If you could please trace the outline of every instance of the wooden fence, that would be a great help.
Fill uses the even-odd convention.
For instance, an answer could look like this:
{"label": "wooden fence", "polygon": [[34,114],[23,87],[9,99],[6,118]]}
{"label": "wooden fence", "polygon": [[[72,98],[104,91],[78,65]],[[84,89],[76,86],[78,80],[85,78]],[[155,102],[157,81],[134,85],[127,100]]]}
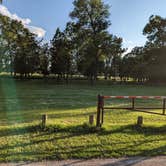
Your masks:
{"label": "wooden fence", "polygon": [[[104,122],[104,110],[111,109],[124,109],[136,111],[147,113],[160,115],[164,115],[165,117],[166,113],[165,115],[166,100],[166,96],[106,96],[98,95],[97,113],[96,124],[97,127],[101,127]],[[104,101],[107,99],[130,99],[131,101],[131,106],[129,107],[106,107],[104,103]],[[162,106],[160,107],[136,107],[135,104],[136,99],[153,99],[162,100]],[[153,112],[147,110],[152,110],[154,109],[161,109],[162,111],[161,113]]]}

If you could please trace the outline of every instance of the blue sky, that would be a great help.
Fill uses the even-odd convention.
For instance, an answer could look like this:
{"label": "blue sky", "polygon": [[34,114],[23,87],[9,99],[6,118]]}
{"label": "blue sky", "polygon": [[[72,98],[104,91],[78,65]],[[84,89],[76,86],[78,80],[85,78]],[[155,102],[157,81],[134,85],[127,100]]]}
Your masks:
{"label": "blue sky", "polygon": [[[137,45],[139,46],[145,44],[146,38],[142,35],[142,31],[145,25],[148,21],[149,16],[153,14],[163,16],[161,17],[166,17],[166,0],[103,0],[111,6],[110,11],[111,14],[110,19],[112,23],[111,27],[109,29],[110,32],[123,38],[124,40],[124,47],[129,47],[129,49]],[[4,0],[4,5],[8,9],[10,13],[15,14],[22,18],[29,18],[32,22],[27,24],[34,26],[31,28],[38,27],[43,28],[46,32],[44,39],[48,41],[52,38],[55,31],[57,27],[64,28],[66,22],[70,20],[69,16],[69,12],[72,11],[73,6],[72,4],[73,0]]]}

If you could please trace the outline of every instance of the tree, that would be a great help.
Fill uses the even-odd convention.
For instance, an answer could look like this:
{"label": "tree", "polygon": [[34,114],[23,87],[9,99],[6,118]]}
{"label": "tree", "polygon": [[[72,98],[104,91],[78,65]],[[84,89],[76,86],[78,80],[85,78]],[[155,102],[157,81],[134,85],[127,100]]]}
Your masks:
{"label": "tree", "polygon": [[77,50],[78,68],[80,72],[86,75],[90,78],[92,82],[97,79],[97,76],[100,71],[100,68],[101,64],[104,64],[104,60],[102,52],[101,45],[103,45],[103,40],[104,42],[103,36],[106,36],[107,31],[106,31],[110,24],[109,17],[109,6],[104,4],[101,0],[76,0],[73,3],[74,7],[73,11],[70,14],[71,19],[72,17],[73,23],[73,24],[76,28],[76,36],[79,42],[77,46]]}
{"label": "tree", "polygon": [[8,48],[4,50],[6,51],[4,52],[3,52],[5,59],[3,60],[4,62],[4,66],[7,72],[10,71],[12,75],[13,58],[14,52],[13,48],[14,50],[15,41],[17,33],[16,34],[15,24],[16,22],[11,20],[9,17],[5,16],[4,16],[0,14],[0,19],[1,39],[4,48]]}
{"label": "tree", "polygon": [[26,28],[21,24],[23,23],[16,21],[18,20],[13,20],[6,16],[0,15],[0,19],[1,39],[3,43],[4,48],[8,48],[2,53],[4,54],[3,59],[3,67],[4,65],[6,71],[8,72],[10,71],[12,76],[13,73],[19,73],[22,75],[26,75],[30,73],[32,73],[37,69],[39,60],[38,52],[39,48],[38,46],[38,42],[35,38],[37,37],[33,34]]}
{"label": "tree", "polygon": [[152,15],[151,17],[150,15],[149,21],[145,27],[143,31],[143,34],[146,35],[148,40],[147,45],[150,47],[161,47],[166,46],[166,19],[161,17],[161,16],[156,15]]}
{"label": "tree", "polygon": [[32,34],[29,34],[24,37],[20,38],[17,45],[17,49],[15,53],[14,62],[14,72],[26,77],[30,74],[32,75],[34,72],[38,71],[39,67],[39,61],[40,63],[39,58],[40,52],[39,54],[40,47],[38,46],[38,42],[34,40],[33,36],[30,35]]}
{"label": "tree", "polygon": [[3,39],[1,35],[0,36],[0,72],[4,72],[7,64],[6,60],[7,61],[8,61],[5,53],[6,53],[8,49],[7,48],[6,44],[5,44]]}
{"label": "tree", "polygon": [[63,78],[68,82],[68,78],[71,71],[72,62],[72,58],[71,45],[70,41],[66,35],[65,31],[63,32],[62,33],[58,27],[56,31],[56,32],[51,42],[50,52],[51,58],[51,72],[58,75],[57,79],[59,80]]}
{"label": "tree", "polygon": [[39,68],[40,71],[43,75],[45,78],[49,73],[49,59],[50,61],[49,57],[50,59],[49,55],[50,51],[49,53],[49,48],[48,44],[43,44],[45,45],[41,46],[40,51],[40,70]]}
{"label": "tree", "polygon": [[[105,59],[104,72],[105,79],[107,79],[108,76],[109,75],[107,74],[116,76],[119,71],[119,69],[121,58],[122,53],[126,50],[124,49],[122,49],[122,38],[116,37],[118,36],[108,35],[108,38],[105,38],[104,43],[102,47],[103,47],[103,54],[105,55]],[[114,71],[112,70],[114,67]]]}
{"label": "tree", "polygon": [[120,74],[121,80],[125,80],[125,81],[130,78],[132,78],[136,81],[142,82],[148,79],[147,72],[148,63],[147,62],[145,59],[146,49],[145,51],[144,47],[134,47],[131,52],[125,55],[122,60],[120,68]]}
{"label": "tree", "polygon": [[165,65],[166,61],[166,57],[165,53],[166,49],[166,18],[162,18],[161,16],[156,15],[152,15],[149,19],[149,21],[145,27],[143,31],[143,34],[146,35],[148,40],[145,46],[146,52],[144,58],[144,59],[147,64],[147,71],[149,79],[149,80],[154,82],[159,81],[166,81]]}
{"label": "tree", "polygon": [[165,82],[166,80],[166,65],[165,67],[166,61],[166,56],[165,51],[166,53],[166,47],[163,47],[159,48],[152,48],[146,52],[146,60],[148,64],[147,75],[148,73],[149,81],[154,82]]}

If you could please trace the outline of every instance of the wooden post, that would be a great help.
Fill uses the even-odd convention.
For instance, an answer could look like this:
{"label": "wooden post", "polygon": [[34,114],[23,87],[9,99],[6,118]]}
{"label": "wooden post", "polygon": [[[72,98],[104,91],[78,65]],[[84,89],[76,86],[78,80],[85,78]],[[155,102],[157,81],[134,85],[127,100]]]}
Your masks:
{"label": "wooden post", "polygon": [[166,99],[163,99],[163,115],[165,115],[165,109],[166,103]]}
{"label": "wooden post", "polygon": [[47,115],[45,114],[43,115],[42,116],[42,125],[41,123],[43,129],[44,127],[45,129],[47,120]]}
{"label": "wooden post", "polygon": [[136,99],[132,98],[132,110],[134,110],[135,106],[135,100]]}
{"label": "wooden post", "polygon": [[102,107],[102,111],[101,109],[102,112],[101,119],[101,126],[104,122],[104,109]]}
{"label": "wooden post", "polygon": [[142,126],[143,122],[143,117],[141,116],[139,116],[137,120],[137,124],[138,126]]}
{"label": "wooden post", "polygon": [[89,124],[92,125],[94,124],[94,115],[90,115],[89,118]]}
{"label": "wooden post", "polygon": [[97,114],[96,123],[96,127],[101,127],[100,121],[101,121],[100,117],[101,119],[101,97],[102,96],[98,95],[98,99],[97,108]]}
{"label": "wooden post", "polygon": [[101,117],[102,115],[101,120],[101,126],[104,122],[104,99],[105,98],[101,97],[101,109],[102,113]]}

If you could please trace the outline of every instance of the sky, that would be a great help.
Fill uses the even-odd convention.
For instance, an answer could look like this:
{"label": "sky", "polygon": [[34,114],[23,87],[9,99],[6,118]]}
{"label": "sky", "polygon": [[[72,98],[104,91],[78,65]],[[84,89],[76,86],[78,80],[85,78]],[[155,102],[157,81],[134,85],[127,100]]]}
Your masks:
{"label": "sky", "polygon": [[[73,0],[4,0],[4,4],[0,6],[0,13],[10,16],[12,19],[16,19],[22,21],[22,23],[34,33],[38,35],[39,38],[43,37],[45,41],[50,41],[54,34],[57,27],[59,27],[63,30],[65,26],[67,21],[70,21],[69,14],[73,8],[73,3],[72,5]],[[138,46],[142,46],[146,41],[146,37],[142,33],[144,27],[147,23],[149,18],[152,14],[155,15],[159,15],[166,18],[166,0],[103,0],[105,3],[110,5],[110,20],[112,24],[109,29],[109,32],[113,34],[123,38],[123,47],[128,48],[129,52],[133,47]]]}

